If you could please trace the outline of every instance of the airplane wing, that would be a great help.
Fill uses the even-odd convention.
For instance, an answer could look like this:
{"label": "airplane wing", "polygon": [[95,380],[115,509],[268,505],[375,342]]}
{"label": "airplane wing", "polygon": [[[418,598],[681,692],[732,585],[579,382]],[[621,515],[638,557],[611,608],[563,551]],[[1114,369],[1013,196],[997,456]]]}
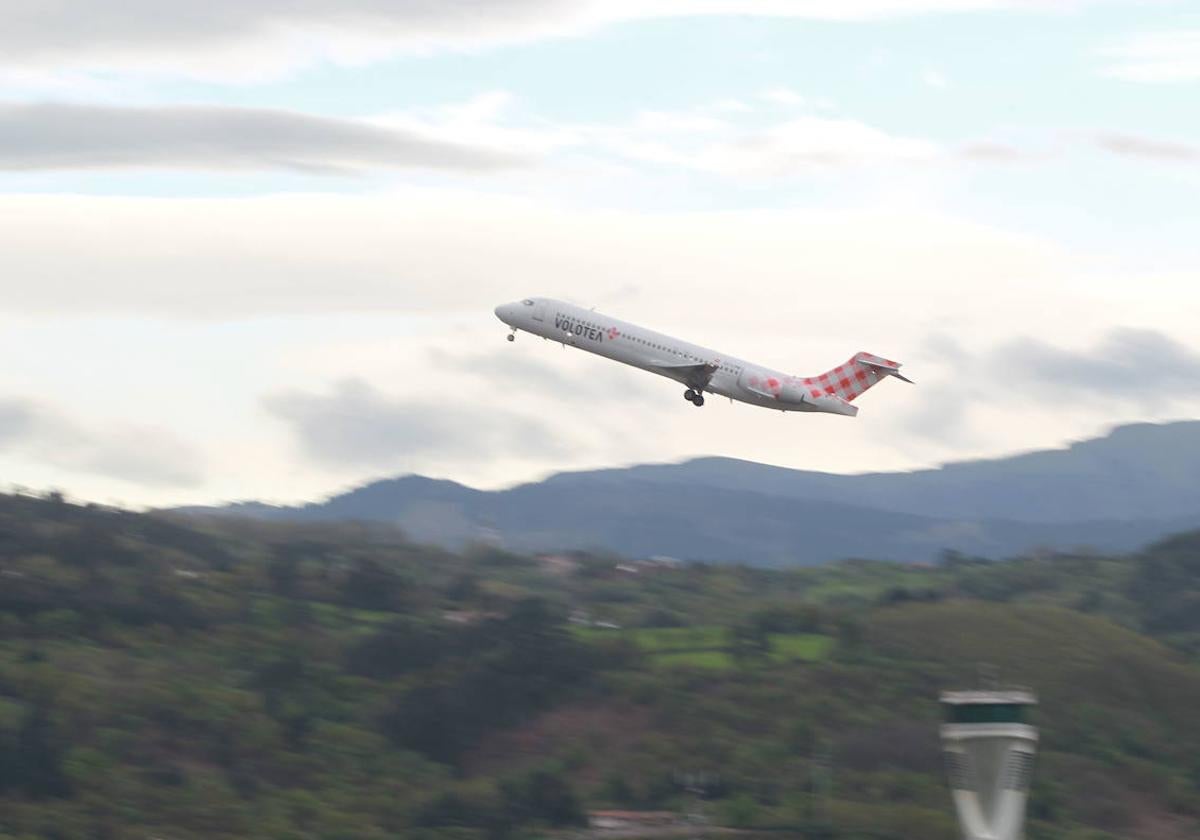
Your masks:
{"label": "airplane wing", "polygon": [[664,374],[683,383],[694,390],[703,391],[708,385],[720,365],[713,363],[691,363],[683,364],[665,363],[653,365],[655,369]]}

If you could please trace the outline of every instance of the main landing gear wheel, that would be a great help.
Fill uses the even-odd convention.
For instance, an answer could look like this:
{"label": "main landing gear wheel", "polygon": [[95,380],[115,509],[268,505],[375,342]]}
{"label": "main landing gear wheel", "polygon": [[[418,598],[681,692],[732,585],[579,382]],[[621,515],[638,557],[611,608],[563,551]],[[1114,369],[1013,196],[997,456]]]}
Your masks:
{"label": "main landing gear wheel", "polygon": [[693,390],[689,388],[684,394],[685,400],[692,402],[695,406],[699,407],[704,404],[704,398],[702,393]]}
{"label": "main landing gear wheel", "polygon": [[696,392],[689,388],[685,391],[684,395],[685,401],[693,402],[696,396]]}
{"label": "main landing gear wheel", "polygon": [[692,401],[696,407],[703,407],[705,400],[702,394],[697,393]]}

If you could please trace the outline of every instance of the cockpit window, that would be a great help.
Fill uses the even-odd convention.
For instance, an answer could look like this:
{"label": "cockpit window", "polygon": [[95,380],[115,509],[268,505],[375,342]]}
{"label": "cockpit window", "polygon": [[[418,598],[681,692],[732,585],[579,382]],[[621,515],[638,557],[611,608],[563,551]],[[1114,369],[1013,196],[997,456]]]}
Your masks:
{"label": "cockpit window", "polygon": [[523,305],[530,306],[534,305],[534,301],[531,299],[526,299],[522,301]]}

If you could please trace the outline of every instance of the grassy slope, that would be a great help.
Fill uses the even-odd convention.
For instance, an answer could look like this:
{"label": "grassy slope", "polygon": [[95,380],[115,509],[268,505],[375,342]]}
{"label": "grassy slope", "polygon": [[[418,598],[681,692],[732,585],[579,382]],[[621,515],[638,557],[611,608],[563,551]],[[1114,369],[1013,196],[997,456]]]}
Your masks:
{"label": "grassy slope", "polygon": [[[739,658],[734,651],[734,641],[728,627],[697,625],[692,627],[613,629],[586,627],[572,628],[576,638],[595,643],[618,641],[627,642],[645,654],[649,662],[660,667],[697,667],[720,670],[739,666]],[[767,649],[758,662],[818,662],[830,654],[834,642],[829,636],[813,633],[769,633],[765,635]]]}
{"label": "grassy slope", "polygon": [[[755,799],[750,824],[799,826],[809,822],[820,801],[803,793],[813,787],[813,756],[828,750],[834,761],[834,795],[829,805],[842,828],[853,826],[876,837],[954,837],[937,746],[938,690],[978,684],[978,663],[1007,682],[1034,686],[1043,700],[1035,719],[1042,732],[1042,751],[1032,811],[1031,838],[1184,838],[1200,833],[1200,803],[1190,774],[1199,768],[1200,730],[1193,724],[1200,701],[1200,670],[1163,645],[1104,619],[1048,605],[1004,605],[965,600],[884,608],[871,615],[862,640],[815,664],[758,662],[744,667],[713,651],[657,655],[686,670],[666,679],[634,678],[622,684],[622,693],[640,713],[610,721],[615,749],[602,729],[541,731],[535,739],[548,752],[568,756],[581,749],[589,756],[576,777],[594,801],[615,805],[602,779],[626,778],[640,797],[655,786],[655,775],[679,766],[716,774]],[[641,738],[632,743],[616,736],[629,719],[648,720]]]}

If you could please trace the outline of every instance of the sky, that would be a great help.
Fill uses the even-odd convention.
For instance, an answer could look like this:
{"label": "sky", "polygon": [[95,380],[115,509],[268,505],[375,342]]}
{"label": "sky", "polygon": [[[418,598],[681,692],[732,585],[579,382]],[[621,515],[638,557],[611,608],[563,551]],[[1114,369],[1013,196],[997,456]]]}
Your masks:
{"label": "sky", "polygon": [[[121,3],[0,0],[0,350],[0,469],[6,484],[114,504],[150,506],[256,499],[284,503],[320,498],[376,478],[414,472],[491,489],[569,470],[716,455],[832,472],[897,470],[1065,444],[1122,423],[1200,417],[1200,8],[1184,0],[314,0],[127,0]],[[916,388],[889,381],[861,398],[859,417],[784,414],[714,399],[697,412],[672,382],[524,335],[511,345],[493,307],[534,294],[560,298],[801,376],[831,368],[861,349],[903,361]]]}

